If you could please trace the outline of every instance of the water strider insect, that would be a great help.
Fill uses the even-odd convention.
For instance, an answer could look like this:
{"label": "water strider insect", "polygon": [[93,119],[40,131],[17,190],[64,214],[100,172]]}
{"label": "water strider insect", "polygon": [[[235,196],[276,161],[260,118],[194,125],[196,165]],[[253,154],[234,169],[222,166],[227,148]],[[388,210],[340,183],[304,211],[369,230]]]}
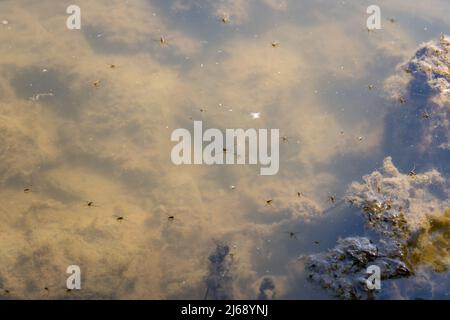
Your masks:
{"label": "water strider insect", "polygon": [[87,207],[99,207],[92,201],[86,201],[86,203],[85,203]]}
{"label": "water strider insect", "polygon": [[417,176],[417,174],[415,170],[415,164],[413,168],[408,174],[408,176],[413,177]]}
{"label": "water strider insect", "polygon": [[93,82],[93,85],[95,88],[99,88],[101,84],[101,80],[95,80],[97,81]]}
{"label": "water strider insect", "polygon": [[320,241],[316,240],[315,239],[314,244],[319,245],[320,243]]}
{"label": "water strider insect", "polygon": [[296,240],[298,239],[296,235],[300,233],[298,232],[296,232],[288,231],[284,233],[288,234],[291,239],[295,239]]}
{"label": "water strider insect", "polygon": [[400,96],[399,101],[401,104],[405,104],[407,102],[406,99],[407,98],[401,97]]}
{"label": "water strider insect", "polygon": [[275,41],[271,43],[271,45],[273,48],[277,48],[281,45],[277,42]]}
{"label": "water strider insect", "polygon": [[388,20],[392,23],[395,23],[397,21],[393,18],[389,18]]}
{"label": "water strider insect", "polygon": [[302,192],[297,192],[297,197],[300,198],[304,195],[303,194]]}
{"label": "water strider insect", "polygon": [[[223,148],[223,153],[226,154],[231,152],[226,148]],[[231,153],[239,158],[242,157],[236,153],[238,152],[235,152],[233,153]]]}
{"label": "water strider insect", "polygon": [[288,137],[287,136],[283,136],[282,138],[282,142],[284,143],[288,143],[289,141],[288,142]]}
{"label": "water strider insect", "polygon": [[31,186],[29,187],[27,187],[23,189],[24,194],[25,193],[27,193],[31,192]]}
{"label": "water strider insect", "polygon": [[167,37],[163,36],[158,37],[160,38],[153,40],[158,42],[160,42],[158,43],[162,46],[166,46],[169,45]]}
{"label": "water strider insect", "polygon": [[329,201],[334,204],[335,202],[336,204],[336,197],[333,195],[332,194],[329,198]]}
{"label": "water strider insect", "polygon": [[271,206],[272,206],[273,200],[274,199],[270,199],[265,201],[266,203],[266,205]]}
{"label": "water strider insect", "polygon": [[223,15],[220,19],[221,22],[225,24],[229,23],[230,21],[229,17],[227,15]]}
{"label": "water strider insect", "polygon": [[116,216],[116,220],[120,222],[120,221],[124,221],[125,220],[124,216]]}
{"label": "water strider insect", "polygon": [[112,69],[116,68],[116,65],[114,64],[109,64],[109,67]]}
{"label": "water strider insect", "polygon": [[168,219],[169,222],[173,222],[175,220],[175,216],[169,216]]}
{"label": "water strider insect", "polygon": [[431,118],[431,116],[428,112],[424,112],[422,115],[422,119],[423,119],[427,120]]}
{"label": "water strider insect", "polygon": [[375,87],[375,86],[371,84],[367,86],[369,87],[368,88],[369,90],[373,90]]}

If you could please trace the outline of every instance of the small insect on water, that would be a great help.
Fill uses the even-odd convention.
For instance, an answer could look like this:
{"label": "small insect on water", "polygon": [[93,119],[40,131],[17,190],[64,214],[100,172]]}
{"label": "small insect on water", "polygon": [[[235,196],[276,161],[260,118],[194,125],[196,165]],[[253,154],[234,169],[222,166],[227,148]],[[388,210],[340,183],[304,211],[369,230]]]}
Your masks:
{"label": "small insect on water", "polygon": [[171,215],[173,216],[168,216],[167,220],[168,218],[168,222],[173,222],[175,220],[175,216]]}
{"label": "small insect on water", "polygon": [[114,64],[109,64],[109,67],[112,69],[116,68],[116,65]]}
{"label": "small insect on water", "polygon": [[332,195],[330,195],[328,200],[332,203],[334,203],[332,204],[336,203],[336,196]]}
{"label": "small insect on water", "polygon": [[223,24],[227,24],[230,23],[230,19],[228,15],[223,15],[220,19],[220,20]]}
{"label": "small insect on water", "polygon": [[398,101],[399,101],[400,104],[405,104],[407,101],[405,97],[401,96]]}
{"label": "small insect on water", "polygon": [[287,136],[283,136],[282,138],[282,142],[284,143],[288,143],[289,141]]}
{"label": "small insect on water", "polygon": [[23,189],[23,192],[26,193],[30,193],[32,191],[31,188],[32,187],[30,184],[30,186]]}
{"label": "small insect on water", "polygon": [[412,177],[416,177],[417,175],[416,171],[415,170],[415,164],[413,168],[408,174],[408,176]]}
{"label": "small insect on water", "polygon": [[98,207],[98,205],[97,205],[92,201],[86,201],[85,204],[87,207]]}
{"label": "small insect on water", "polygon": [[265,201],[266,205],[268,206],[272,206],[273,202],[273,199],[269,199]]}
{"label": "small insect on water", "polygon": [[297,235],[298,234],[300,233],[298,232],[296,232],[288,231],[284,233],[288,234],[291,239],[293,239],[298,240]]}
{"label": "small insect on water", "polygon": [[431,116],[428,112],[424,112],[422,115],[422,119],[427,120],[428,120],[432,117]]}
{"label": "small insect on water", "polygon": [[388,20],[392,23],[395,23],[397,21],[393,18],[389,18]]}
{"label": "small insect on water", "polygon": [[371,90],[375,89],[375,86],[373,84],[369,84],[368,87],[369,90]]}
{"label": "small insect on water", "polygon": [[303,197],[303,193],[301,192],[297,192],[297,197],[299,198]]}
{"label": "small insect on water", "polygon": [[99,88],[101,84],[101,80],[97,80],[93,82],[93,86],[96,88]]}
{"label": "small insect on water", "polygon": [[277,42],[275,41],[271,43],[271,45],[273,48],[277,48],[281,45]]}
{"label": "small insect on water", "polygon": [[158,39],[154,39],[154,41],[158,42],[160,45],[160,46],[164,47],[169,45],[168,38],[166,37],[161,35]]}

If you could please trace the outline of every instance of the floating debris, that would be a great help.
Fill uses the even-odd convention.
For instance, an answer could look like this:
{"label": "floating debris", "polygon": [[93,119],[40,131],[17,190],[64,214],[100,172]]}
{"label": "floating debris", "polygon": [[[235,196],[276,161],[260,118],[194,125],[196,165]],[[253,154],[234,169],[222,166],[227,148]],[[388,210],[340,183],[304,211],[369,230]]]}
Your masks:
{"label": "floating debris", "polygon": [[35,102],[39,101],[41,97],[54,97],[54,94],[50,92],[51,93],[41,93],[37,94],[30,98],[30,100]]}
{"label": "floating debris", "polygon": [[252,118],[253,119],[259,119],[261,115],[261,112],[251,112],[250,115]]}

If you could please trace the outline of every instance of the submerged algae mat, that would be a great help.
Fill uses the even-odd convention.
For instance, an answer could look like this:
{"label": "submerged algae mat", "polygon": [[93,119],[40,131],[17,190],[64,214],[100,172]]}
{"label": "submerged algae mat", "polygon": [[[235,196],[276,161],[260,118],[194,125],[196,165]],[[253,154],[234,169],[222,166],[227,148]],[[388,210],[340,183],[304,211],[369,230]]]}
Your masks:
{"label": "submerged algae mat", "polygon": [[450,210],[447,210],[443,216],[440,216],[430,219],[429,226],[408,244],[407,261],[413,266],[428,265],[432,267],[435,272],[447,272],[450,267],[450,254],[449,250],[450,246]]}

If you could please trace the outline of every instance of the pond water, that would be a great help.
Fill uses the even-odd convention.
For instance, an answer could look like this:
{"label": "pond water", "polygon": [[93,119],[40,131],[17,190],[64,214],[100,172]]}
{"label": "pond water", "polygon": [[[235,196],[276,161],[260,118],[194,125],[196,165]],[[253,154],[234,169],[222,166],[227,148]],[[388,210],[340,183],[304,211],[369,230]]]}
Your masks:
{"label": "pond water", "polygon": [[[415,119],[405,117],[398,101],[389,100],[384,81],[396,73],[396,66],[410,59],[423,42],[438,40],[442,34],[450,34],[449,0],[411,1],[391,0],[380,3],[382,30],[367,31],[367,8],[372,1],[278,0],[182,0],[76,1],[81,10],[81,30],[68,30],[66,26],[68,1],[48,0],[0,1],[0,278],[0,298],[200,299],[211,298],[211,287],[219,282],[221,298],[255,299],[268,290],[277,299],[334,299],[334,294],[307,280],[301,256],[328,251],[341,238],[368,234],[361,211],[342,200],[350,184],[380,168],[388,155],[401,172],[437,170],[448,179],[448,150],[433,157],[413,157],[408,150],[421,141],[415,139]],[[262,176],[258,165],[173,165],[171,133],[180,127],[192,131],[193,121],[202,121],[204,127],[225,130],[229,128],[280,129],[279,170],[276,175]],[[381,293],[378,298],[448,298],[448,272],[446,267],[427,273],[429,282],[436,283],[431,290],[416,285],[415,276],[396,280],[397,287],[407,286],[409,290]],[[81,266],[82,290],[66,291],[67,266]],[[217,247],[227,245],[226,266],[216,267],[213,256]],[[432,258],[449,267],[448,254]],[[394,135],[398,127],[411,129],[412,134]],[[448,223],[444,229],[444,246],[448,245]]]}

